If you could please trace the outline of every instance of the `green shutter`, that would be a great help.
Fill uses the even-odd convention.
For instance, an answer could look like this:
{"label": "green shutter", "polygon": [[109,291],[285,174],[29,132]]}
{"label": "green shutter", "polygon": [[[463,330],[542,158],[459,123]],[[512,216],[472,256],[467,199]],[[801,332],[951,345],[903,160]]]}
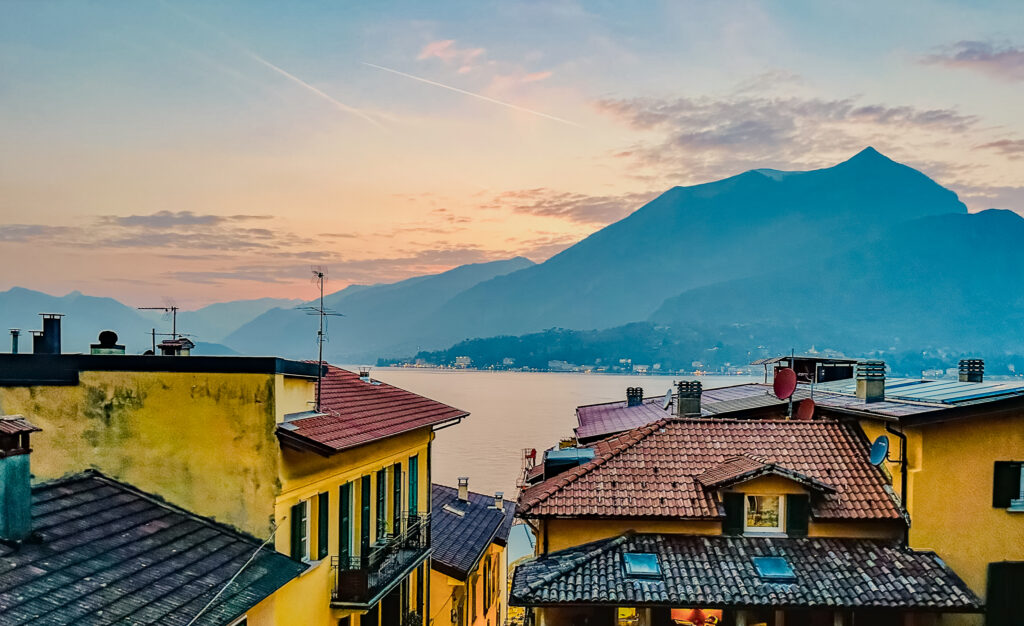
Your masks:
{"label": "green shutter", "polygon": [[1012,499],[1018,498],[1020,494],[1021,462],[1005,461],[995,461],[994,466],[993,495],[993,508],[1009,508]]}
{"label": "green shutter", "polygon": [[742,535],[744,528],[744,494],[736,492],[727,492],[722,494],[722,498],[725,509],[725,520],[723,524],[723,534],[730,535]]}
{"label": "green shutter", "polygon": [[401,463],[395,463],[393,467],[392,499],[393,533],[397,535],[401,533],[402,503],[402,468]]}
{"label": "green shutter", "polygon": [[291,557],[296,560],[300,560],[304,557],[302,545],[302,535],[303,529],[302,510],[303,502],[292,506],[290,515],[291,523]]}
{"label": "green shutter", "polygon": [[409,458],[408,483],[408,512],[410,516],[414,516],[418,515],[418,455]]}
{"label": "green shutter", "polygon": [[352,483],[341,484],[339,496],[339,557],[343,564],[347,566],[347,562],[351,555],[352,531]]}
{"label": "green shutter", "polygon": [[986,604],[986,625],[991,626],[1011,626],[1019,623],[1019,602],[1021,591],[1024,587],[1024,562],[998,562],[988,564],[988,574]]}
{"label": "green shutter", "polygon": [[808,529],[810,513],[810,508],[809,495],[805,494],[788,494],[786,497],[786,531],[789,536],[794,537],[805,537],[808,533]]}
{"label": "green shutter", "polygon": [[325,492],[318,495],[318,524],[317,555],[318,561],[327,557],[328,553],[329,505],[329,494]]}
{"label": "green shutter", "polygon": [[361,504],[360,535],[360,556],[364,558],[368,556],[371,539],[370,526],[371,496],[371,477],[367,475],[362,477],[360,500]]}

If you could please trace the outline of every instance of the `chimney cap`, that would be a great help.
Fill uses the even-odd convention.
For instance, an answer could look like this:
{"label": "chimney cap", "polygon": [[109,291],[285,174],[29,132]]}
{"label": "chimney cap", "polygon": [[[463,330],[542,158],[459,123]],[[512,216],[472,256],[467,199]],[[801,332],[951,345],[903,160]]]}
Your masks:
{"label": "chimney cap", "polygon": [[38,314],[45,319],[58,319],[66,316],[66,314],[60,313],[46,313],[42,312]]}
{"label": "chimney cap", "polygon": [[458,485],[461,486],[468,486],[469,477],[465,476],[460,476],[462,477],[458,477]]}

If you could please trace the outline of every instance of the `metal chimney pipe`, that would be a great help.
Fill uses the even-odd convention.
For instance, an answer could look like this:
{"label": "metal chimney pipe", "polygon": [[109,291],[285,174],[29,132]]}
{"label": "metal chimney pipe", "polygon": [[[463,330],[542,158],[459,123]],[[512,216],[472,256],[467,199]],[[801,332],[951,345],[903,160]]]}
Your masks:
{"label": "metal chimney pipe", "polygon": [[20,329],[15,328],[11,328],[10,332],[12,340],[11,349],[11,354],[19,354],[19,343]]}

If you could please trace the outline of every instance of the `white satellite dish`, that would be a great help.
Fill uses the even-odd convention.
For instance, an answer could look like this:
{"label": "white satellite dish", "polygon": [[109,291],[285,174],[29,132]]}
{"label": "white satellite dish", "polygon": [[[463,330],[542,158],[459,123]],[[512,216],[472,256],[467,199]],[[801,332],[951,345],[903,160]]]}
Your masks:
{"label": "white satellite dish", "polygon": [[664,399],[663,406],[663,410],[667,411],[671,407],[673,400],[673,389],[669,388],[666,393]]}

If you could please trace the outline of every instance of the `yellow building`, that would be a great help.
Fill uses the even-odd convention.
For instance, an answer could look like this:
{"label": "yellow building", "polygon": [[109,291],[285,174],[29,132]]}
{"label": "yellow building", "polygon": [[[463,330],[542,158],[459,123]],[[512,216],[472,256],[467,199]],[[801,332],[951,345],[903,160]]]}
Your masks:
{"label": "yellow building", "polygon": [[433,511],[431,522],[432,539],[430,624],[434,626],[500,626],[505,624],[507,613],[507,545],[514,514],[514,504],[505,501],[502,492],[489,496],[469,491],[468,478],[462,477],[457,488],[434,484],[432,489]]}
{"label": "yellow building", "polygon": [[549,451],[544,462],[554,459],[556,466],[520,494],[516,514],[535,530],[537,557],[516,566],[509,604],[526,607],[534,625],[587,624],[598,626],[658,626],[672,624],[770,625],[797,624],[931,624],[944,613],[979,611],[979,600],[934,553],[906,549],[901,543],[906,520],[883,472],[869,463],[868,446],[856,424],[827,420],[665,418],[578,450],[576,466],[564,467],[564,452]]}
{"label": "yellow building", "polygon": [[411,613],[425,614],[429,600],[430,453],[434,427],[462,419],[467,413],[362,376],[332,367],[324,374],[321,412],[314,411],[318,365],[271,358],[171,356],[20,354],[0,356],[0,412],[22,414],[42,429],[32,467],[38,480],[54,479],[89,468],[163,498],[170,503],[262,539],[272,538],[277,550],[307,564],[304,573],[249,612],[248,624],[398,625]]}

